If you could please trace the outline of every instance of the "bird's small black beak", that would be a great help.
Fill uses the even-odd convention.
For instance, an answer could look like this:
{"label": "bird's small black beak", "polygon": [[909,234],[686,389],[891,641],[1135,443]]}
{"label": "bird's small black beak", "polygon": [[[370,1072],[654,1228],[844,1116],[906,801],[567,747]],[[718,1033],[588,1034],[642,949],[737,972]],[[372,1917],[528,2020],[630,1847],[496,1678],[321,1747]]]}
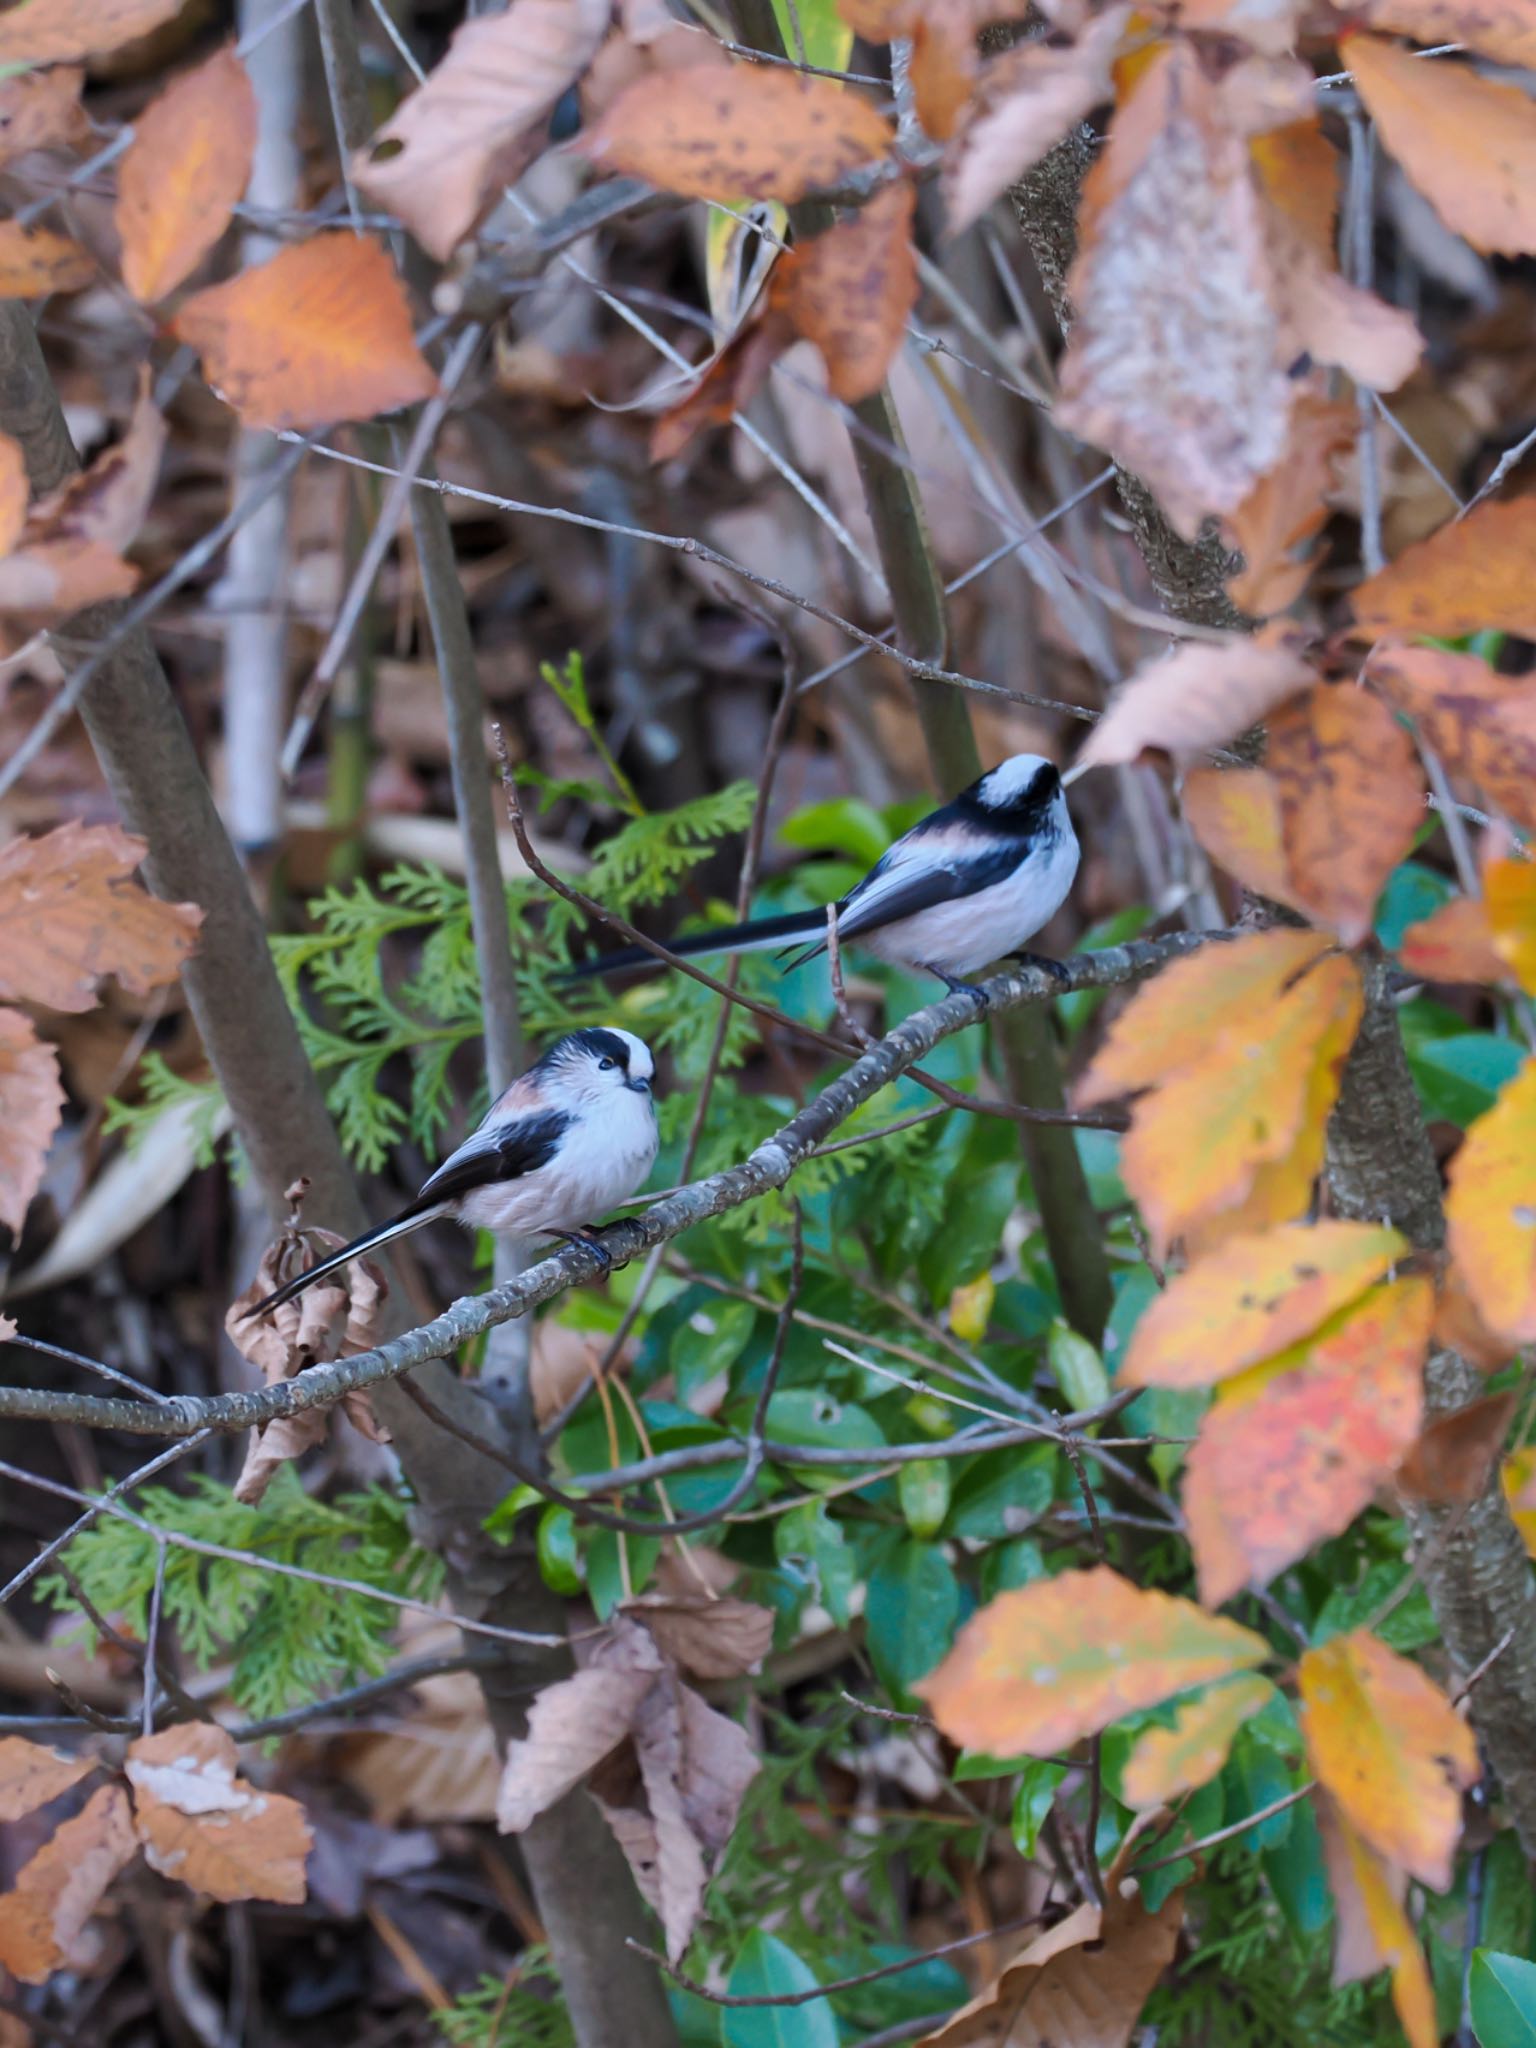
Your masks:
{"label": "bird's small black beak", "polygon": [[651,1091],[651,1082],[649,1078],[637,1077],[632,1077],[627,1079],[624,1085],[630,1091],[645,1095],[649,1095]]}

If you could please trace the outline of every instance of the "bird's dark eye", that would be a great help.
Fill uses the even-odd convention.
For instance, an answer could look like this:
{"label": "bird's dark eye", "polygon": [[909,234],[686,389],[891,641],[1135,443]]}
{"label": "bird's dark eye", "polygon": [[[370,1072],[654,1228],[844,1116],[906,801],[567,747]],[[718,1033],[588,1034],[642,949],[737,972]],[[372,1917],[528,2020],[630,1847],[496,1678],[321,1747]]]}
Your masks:
{"label": "bird's dark eye", "polygon": [[605,1071],[614,1069],[616,1065],[615,1059],[607,1056],[602,1056],[599,1061],[599,1069]]}

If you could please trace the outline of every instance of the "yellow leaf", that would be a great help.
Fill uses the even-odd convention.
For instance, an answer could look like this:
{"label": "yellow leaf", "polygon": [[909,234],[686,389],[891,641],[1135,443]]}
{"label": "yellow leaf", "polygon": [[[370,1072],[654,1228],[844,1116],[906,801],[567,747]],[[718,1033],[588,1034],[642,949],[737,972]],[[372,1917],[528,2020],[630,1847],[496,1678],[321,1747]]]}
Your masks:
{"label": "yellow leaf", "polygon": [[1536,864],[1524,860],[1504,859],[1490,862],[1483,875],[1485,912],[1494,950],[1526,992],[1536,994]]}
{"label": "yellow leaf", "polygon": [[949,1303],[949,1322],[952,1333],[968,1344],[978,1344],[985,1337],[996,1292],[995,1284],[989,1274],[983,1274],[973,1282],[956,1288],[951,1295]]}
{"label": "yellow leaf", "polygon": [[1144,1809],[1165,1803],[1208,1782],[1223,1768],[1237,1730],[1274,1695],[1274,1687],[1263,1676],[1248,1674],[1211,1690],[1179,1706],[1172,1728],[1152,1727],[1139,1736],[1122,1770],[1123,1796],[1131,1807]]}
{"label": "yellow leaf", "polygon": [[1261,768],[1238,770],[1198,768],[1186,774],[1179,797],[1185,820],[1204,850],[1245,888],[1276,903],[1299,909],[1290,881],[1281,833],[1279,795],[1273,779]]}
{"label": "yellow leaf", "polygon": [[1536,1338],[1536,1060],[1528,1060],[1500,1093],[1492,1108],[1472,1124],[1450,1167],[1446,1212],[1451,1252],[1476,1309],[1491,1330],[1519,1344]]}
{"label": "yellow leaf", "polygon": [[0,297],[28,299],[54,293],[79,291],[96,279],[98,265],[88,250],[69,237],[45,228],[29,228],[14,220],[0,221]]}
{"label": "yellow leaf", "polygon": [[[1536,542],[1536,496],[1490,499],[1410,548],[1356,590],[1349,601],[1362,635],[1399,632],[1450,638],[1485,630],[1503,630],[1530,636],[1536,633],[1536,581],[1528,572]],[[1399,649],[1372,659],[1372,677],[1406,666],[1425,672],[1490,671],[1474,657],[1426,649]]]}
{"label": "yellow leaf", "polygon": [[1337,1919],[1334,1982],[1341,1985],[1373,1975],[1381,1968],[1391,1968],[1393,2001],[1410,2048],[1439,2048],[1440,2036],[1432,1987],[1425,1959],[1404,1911],[1403,1894],[1407,1886],[1401,1872],[1386,1866],[1360,1839],[1324,1793],[1317,1796],[1317,1816]]}
{"label": "yellow leaf", "polygon": [[1536,1560],[1536,1447],[1527,1447],[1511,1454],[1505,1461],[1501,1475],[1502,1486],[1513,1520],[1530,1555]]}

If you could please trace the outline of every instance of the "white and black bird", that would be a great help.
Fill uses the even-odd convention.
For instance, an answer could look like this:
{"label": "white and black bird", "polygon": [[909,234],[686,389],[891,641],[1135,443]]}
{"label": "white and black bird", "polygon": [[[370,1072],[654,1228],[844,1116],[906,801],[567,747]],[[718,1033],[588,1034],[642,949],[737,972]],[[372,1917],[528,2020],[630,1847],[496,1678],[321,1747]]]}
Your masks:
{"label": "white and black bird", "polygon": [[[901,836],[837,906],[838,943],[855,941],[884,962],[933,974],[953,991],[970,989],[968,976],[1008,956],[1066,975],[1059,963],[1022,950],[1065,901],[1077,869],[1080,851],[1056,766],[1039,755],[1025,753],[1002,762]],[[784,946],[787,971],[826,950],[826,912],[813,910],[717,928],[670,942],[670,950],[685,956]],[[631,948],[579,964],[577,975],[607,974],[652,960],[641,948]]]}
{"label": "white and black bird", "polygon": [[653,1098],[654,1060],[646,1044],[627,1030],[590,1026],[563,1037],[502,1093],[475,1130],[428,1179],[412,1202],[389,1222],[359,1237],[282,1286],[246,1313],[253,1317],[279,1306],[340,1266],[442,1216],[512,1238],[549,1236],[601,1246],[590,1234],[595,1221],[632,1196],[647,1178],[659,1147]]}

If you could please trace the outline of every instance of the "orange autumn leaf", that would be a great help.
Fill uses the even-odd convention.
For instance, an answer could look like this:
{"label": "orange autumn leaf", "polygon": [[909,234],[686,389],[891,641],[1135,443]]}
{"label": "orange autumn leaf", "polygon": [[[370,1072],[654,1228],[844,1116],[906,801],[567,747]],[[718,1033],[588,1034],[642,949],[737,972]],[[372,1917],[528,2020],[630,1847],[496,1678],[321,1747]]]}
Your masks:
{"label": "orange autumn leaf", "polygon": [[656,462],[672,460],[704,429],[726,424],[740,412],[763,385],[775,361],[796,338],[786,316],[770,305],[755,317],[749,319],[705,367],[696,384],[683,399],[658,416],[651,432],[650,457]]}
{"label": "orange autumn leaf", "polygon": [[1299,1716],[1313,1770],[1347,1822],[1376,1853],[1439,1892],[1448,1889],[1462,1818],[1461,1794],[1481,1777],[1475,1738],[1446,1697],[1419,1667],[1361,1629],[1305,1651],[1298,1668]]}
{"label": "orange autumn leaf", "polygon": [[99,267],[90,252],[72,238],[45,228],[28,228],[13,220],[0,222],[0,297],[28,299],[55,293],[77,291],[95,281]]}
{"label": "orange autumn leaf", "polygon": [[144,303],[160,299],[185,280],[218,242],[247,186],[257,134],[257,105],[250,79],[234,48],[226,47],[195,69],[174,79],[137,119],[133,140],[120,169],[115,221],[123,246],[123,276],[130,293]]}
{"label": "orange autumn leaf", "polygon": [[915,111],[924,130],[935,141],[946,142],[953,134],[956,122],[971,97],[981,70],[974,12],[969,0],[933,0],[914,10],[910,72]]}
{"label": "orange autumn leaf", "polygon": [[[1340,180],[1340,154],[1323,132],[1320,121],[1314,116],[1252,136],[1249,146],[1254,165],[1269,201],[1325,265],[1334,261]],[[1313,404],[1328,403],[1314,398]]]}
{"label": "orange autumn leaf", "polygon": [[1518,1344],[1536,1339],[1536,1060],[1528,1060],[1500,1093],[1492,1108],[1472,1124],[1450,1167],[1446,1211],[1450,1250],[1477,1312],[1492,1331]]}
{"label": "orange autumn leaf", "polygon": [[1234,605],[1259,618],[1284,611],[1304,590],[1313,566],[1311,545],[1329,515],[1328,495],[1336,485],[1339,457],[1353,446],[1357,427],[1354,407],[1306,392],[1294,406],[1285,452],[1277,466],[1257,482],[1245,500],[1224,523],[1225,538],[1243,557],[1243,567],[1226,585]]}
{"label": "orange autumn leaf", "polygon": [[1185,1600],[1136,1586],[1103,1566],[1070,1571],[1000,1595],[966,1624],[949,1656],[914,1689],[927,1702],[940,1729],[956,1743],[1002,1755],[1059,1751],[1124,1715],[1267,1660],[1270,1652],[1264,1639]]}
{"label": "orange autumn leaf", "polygon": [[1527,993],[1536,994],[1536,865],[1526,860],[1503,859],[1490,862],[1482,875],[1485,913],[1495,954]]}
{"label": "orange autumn leaf", "polygon": [[1536,1447],[1528,1447],[1512,1453],[1505,1461],[1501,1473],[1501,1485],[1514,1523],[1529,1554],[1536,1560]]}
{"label": "orange autumn leaf", "polygon": [[1370,934],[1375,904],[1392,871],[1408,854],[1424,815],[1422,774],[1408,735],[1381,702],[1354,685],[1321,685],[1283,705],[1269,723],[1265,765],[1277,789],[1290,887],[1316,921],[1332,925],[1347,945],[1357,945]]}
{"label": "orange autumn leaf", "polygon": [[[1361,635],[1400,633],[1451,639],[1486,630],[1536,636],[1536,582],[1529,570],[1536,548],[1536,496],[1489,500],[1410,547],[1353,593],[1350,604]],[[1441,661],[1474,664],[1474,656],[1441,655]],[[1432,654],[1435,650],[1396,650],[1389,660],[1399,663],[1405,653]],[[1389,662],[1381,656],[1371,664],[1373,676]]]}
{"label": "orange autumn leaf", "polygon": [[1336,1909],[1335,1984],[1348,1984],[1390,1968],[1392,1975],[1392,1998],[1410,2048],[1439,2048],[1441,2037],[1427,1964],[1404,1910],[1405,1875],[1384,1863],[1359,1837],[1323,1792],[1314,1795],[1326,1869]]}
{"label": "orange autumn leaf", "polygon": [[1461,64],[1428,67],[1402,46],[1372,35],[1356,34],[1340,40],[1340,54],[1387,150],[1448,227],[1485,253],[1513,256],[1536,251],[1536,119],[1529,94],[1517,86],[1492,80]]}
{"label": "orange autumn leaf", "polygon": [[60,1121],[65,1096],[59,1080],[58,1058],[52,1047],[41,1043],[30,1020],[16,1010],[0,1007],[0,1222],[19,1238],[25,1221],[27,1208],[41,1181],[49,1146]]}
{"label": "orange autumn leaf", "polygon": [[1172,652],[1142,665],[1120,688],[1078,755],[1077,769],[1131,763],[1148,749],[1190,753],[1215,746],[1263,721],[1274,707],[1311,686],[1316,676],[1289,636],[1234,636],[1226,646],[1187,641]]}
{"label": "orange autumn leaf", "polygon": [[1293,908],[1299,907],[1291,888],[1281,836],[1279,797],[1273,780],[1263,769],[1227,770],[1200,767],[1185,775],[1179,798],[1186,823],[1205,852],[1245,888],[1273,902]]}
{"label": "orange autumn leaf", "polygon": [[0,1897],[0,1963],[24,1983],[41,1983],[66,1965],[90,1962],[90,1950],[81,1944],[86,1927],[108,1886],[137,1852],[126,1795],[118,1785],[101,1786],[80,1813],[65,1821],[22,1869],[13,1888]]}
{"label": "orange autumn leaf", "polygon": [[1409,1249],[1406,1239],[1389,1227],[1334,1219],[1311,1225],[1295,1224],[1234,1239],[1172,1280],[1139,1319],[1117,1378],[1124,1385],[1182,1388],[1212,1385],[1302,1340],[1382,1278]]}
{"label": "orange autumn leaf", "polygon": [[11,552],[24,527],[30,494],[30,488],[24,452],[19,443],[10,436],[0,434],[0,559]]}
{"label": "orange autumn leaf", "polygon": [[[1536,690],[1527,682],[1502,678],[1478,657],[1422,647],[1394,647],[1376,651],[1371,658],[1371,676],[1413,720],[1416,728],[1453,776],[1477,785],[1491,805],[1519,824],[1536,829]],[[1532,543],[1536,546],[1536,524],[1531,525]]]}
{"label": "orange autumn leaf", "polygon": [[722,70],[696,70],[641,80],[621,94],[582,143],[583,151],[605,170],[642,178],[680,196],[706,199],[734,195],[792,203],[818,190],[835,187],[854,171],[887,154],[894,139],[890,125],[868,99],[826,80],[748,65]]}
{"label": "orange autumn leaf", "polygon": [[306,1895],[305,1862],[313,1838],[300,1803],[286,1796],[260,1791],[237,1775],[238,1753],[233,1739],[220,1727],[199,1723],[171,1728],[129,1744],[124,1769],[133,1789],[136,1827],[150,1867],[194,1890],[225,1902],[254,1899],[301,1905]]}
{"label": "orange autumn leaf", "polygon": [[1456,897],[1439,906],[1430,916],[1406,928],[1398,948],[1398,957],[1405,970],[1433,981],[1490,984],[1505,978],[1505,962],[1495,949],[1483,901],[1475,898]]}
{"label": "orange autumn leaf", "polygon": [[65,66],[45,71],[27,72],[0,81],[0,165],[34,150],[69,146],[85,141],[91,133],[91,123],[79,102],[85,74],[80,66]]}
{"label": "orange autumn leaf", "polygon": [[1181,1704],[1171,1727],[1150,1727],[1138,1738],[1122,1768],[1122,1791],[1131,1808],[1144,1809],[1164,1804],[1210,1781],[1223,1767],[1240,1726],[1275,1696],[1271,1682],[1256,1674],[1246,1674]]}
{"label": "orange autumn leaf", "polygon": [[1454,1260],[1449,1260],[1443,1273],[1436,1311],[1434,1338],[1436,1343],[1458,1353],[1484,1373],[1492,1373],[1508,1362],[1518,1348],[1515,1343],[1489,1328],[1474,1305],[1461,1272]]}
{"label": "orange autumn leaf", "polygon": [[177,337],[200,351],[208,380],[250,427],[307,430],[339,420],[366,419],[430,397],[437,381],[415,343],[409,304],[389,257],[379,244],[342,230],[316,235],[228,282],[196,293],[184,303],[171,326]]}
{"label": "orange autumn leaf", "polygon": [[1409,1278],[1375,1290],[1315,1339],[1224,1384],[1186,1460],[1183,1502],[1204,1602],[1217,1606],[1246,1586],[1262,1587],[1319,1541],[1344,1530],[1395,1471],[1418,1433],[1422,1415],[1422,1366],[1430,1335],[1434,1295],[1427,1281]]}
{"label": "orange autumn leaf", "polygon": [[0,14],[0,65],[52,65],[100,55],[146,35],[179,13],[186,0],[28,0]]}
{"label": "orange autumn leaf", "polygon": [[1479,1398],[1429,1423],[1405,1458],[1397,1476],[1399,1488],[1416,1498],[1439,1503],[1466,1504],[1480,1497],[1500,1453],[1516,1404],[1516,1396],[1508,1392]]}
{"label": "orange autumn leaf", "polygon": [[0,1822],[12,1822],[43,1806],[79,1782],[94,1769],[94,1759],[63,1756],[41,1744],[15,1737],[0,1738]]}
{"label": "orange autumn leaf", "polygon": [[1267,1011],[1255,1011],[1205,1039],[1192,1064],[1136,1103],[1122,1151],[1122,1176],[1140,1207],[1156,1252],[1161,1255],[1173,1239],[1246,1202],[1262,1169],[1287,1162],[1306,1138],[1315,1139],[1315,1163],[1303,1177],[1288,1179],[1284,1205],[1268,1205],[1263,1220],[1285,1221],[1305,1204],[1308,1182],[1321,1162],[1323,1129],[1364,1004],[1359,976],[1349,960],[1336,957],[1321,962]]}
{"label": "orange autumn leaf", "polygon": [[1501,63],[1536,68],[1536,19],[1527,0],[1350,0],[1343,12],[1375,29],[1405,35],[1426,46],[1460,42]]}
{"label": "orange autumn leaf", "polygon": [[915,252],[910,241],[916,191],[905,179],[876,194],[857,214],[790,251],[776,266],[770,289],[774,308],[784,314],[797,332],[816,346],[826,362],[830,388],[836,397],[850,404],[871,395],[883,385],[918,294]]}
{"label": "orange autumn leaf", "polygon": [[197,905],[168,903],[149,894],[133,877],[146,852],[145,843],[113,826],[85,826],[73,821],[40,838],[18,838],[0,850],[0,994],[75,1013],[92,1007],[99,978],[111,974],[137,994],[173,979],[193,949],[204,913]]}

